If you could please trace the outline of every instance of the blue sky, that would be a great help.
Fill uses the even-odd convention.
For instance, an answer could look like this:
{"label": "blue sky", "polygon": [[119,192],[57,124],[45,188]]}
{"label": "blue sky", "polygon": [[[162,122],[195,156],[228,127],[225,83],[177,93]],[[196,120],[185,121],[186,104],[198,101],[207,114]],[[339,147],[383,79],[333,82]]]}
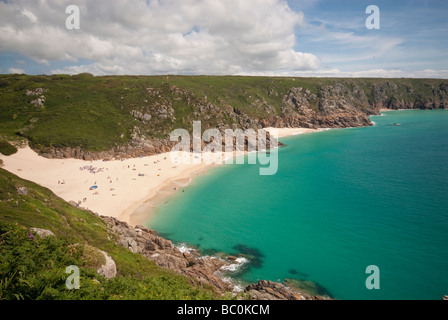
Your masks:
{"label": "blue sky", "polygon": [[[38,1],[18,0],[0,1],[0,73],[16,73],[39,74],[90,72],[94,74],[231,74],[297,76],[403,77],[425,77],[448,78],[448,1],[421,1],[401,0],[397,1],[333,0],[254,0],[248,1],[226,0],[217,1],[201,0],[131,0],[46,0]],[[67,30],[65,7],[71,4],[79,5],[81,26],[80,30]],[[380,10],[380,30],[368,30],[364,24],[368,16],[365,12],[367,5],[377,5]]]}
{"label": "blue sky", "polygon": [[[448,70],[448,18],[448,1],[318,1],[306,8],[301,6],[300,1],[290,0],[289,5],[294,10],[302,10],[306,18],[307,26],[296,31],[299,49],[315,54],[323,60],[322,69],[336,68],[348,72],[354,72],[369,69],[402,70],[410,73],[427,69],[440,70]],[[376,4],[380,10],[380,30],[368,30],[365,26],[365,20],[369,15],[364,12],[369,4]]]}

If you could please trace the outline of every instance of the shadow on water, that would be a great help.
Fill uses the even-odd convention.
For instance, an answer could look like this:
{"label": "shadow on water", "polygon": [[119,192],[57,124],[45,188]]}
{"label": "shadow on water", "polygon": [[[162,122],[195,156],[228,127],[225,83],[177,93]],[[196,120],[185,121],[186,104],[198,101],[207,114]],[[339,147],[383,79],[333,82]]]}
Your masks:
{"label": "shadow on water", "polygon": [[324,287],[316,283],[309,280],[308,280],[285,278],[283,283],[287,286],[297,290],[298,291],[311,296],[321,296],[332,297],[331,293]]}
{"label": "shadow on water", "polygon": [[288,272],[288,273],[293,275],[302,277],[303,278],[307,278],[309,275],[305,273],[301,272],[296,271],[298,270],[293,269],[289,269]]}

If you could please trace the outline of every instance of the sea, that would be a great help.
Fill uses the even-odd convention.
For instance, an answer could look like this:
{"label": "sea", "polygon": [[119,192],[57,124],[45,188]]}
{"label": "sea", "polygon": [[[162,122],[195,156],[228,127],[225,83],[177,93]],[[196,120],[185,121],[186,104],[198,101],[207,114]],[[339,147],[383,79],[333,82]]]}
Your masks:
{"label": "sea", "polygon": [[158,208],[146,224],[178,245],[198,248],[204,255],[224,253],[241,257],[238,265],[228,271],[228,276],[243,284],[256,282],[260,279],[284,282],[309,292],[345,300],[397,299],[416,300],[432,299],[439,300],[448,293],[448,110],[406,110],[384,112],[379,116],[371,116],[374,126],[357,128],[335,129],[279,139],[286,145],[278,149],[278,172],[273,175],[259,175],[259,164],[242,164],[224,165],[210,169],[207,174],[195,178],[188,187],[172,196]]}

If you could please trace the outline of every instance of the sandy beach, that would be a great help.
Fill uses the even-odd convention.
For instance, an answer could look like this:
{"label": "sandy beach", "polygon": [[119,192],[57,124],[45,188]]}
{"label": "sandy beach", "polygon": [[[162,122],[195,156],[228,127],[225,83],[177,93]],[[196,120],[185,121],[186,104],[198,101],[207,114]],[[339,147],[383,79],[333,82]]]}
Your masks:
{"label": "sandy beach", "polygon": [[[115,217],[132,225],[143,224],[148,220],[153,209],[163,201],[167,201],[167,197],[176,192],[180,192],[197,176],[203,174],[216,163],[208,164],[203,161],[199,163],[193,163],[193,157],[199,158],[201,155],[190,153],[190,164],[181,163],[177,160],[172,161],[169,152],[157,155],[123,160],[98,161],[87,161],[76,159],[48,159],[40,156],[27,146],[18,150],[16,154],[9,156],[0,155],[4,164],[3,168],[20,177],[37,183],[51,190],[62,199],[75,202],[80,206],[102,215]],[[321,131],[320,130],[303,128],[277,128],[278,138],[287,136]],[[223,153],[222,160],[236,155],[233,153]],[[274,128],[265,128],[269,131]]]}
{"label": "sandy beach", "polygon": [[318,132],[323,130],[325,129],[320,129],[300,128],[275,128],[269,127],[264,129],[267,130],[265,131],[272,132],[272,130],[277,130],[278,135],[278,139],[283,137],[296,135],[308,133]]}

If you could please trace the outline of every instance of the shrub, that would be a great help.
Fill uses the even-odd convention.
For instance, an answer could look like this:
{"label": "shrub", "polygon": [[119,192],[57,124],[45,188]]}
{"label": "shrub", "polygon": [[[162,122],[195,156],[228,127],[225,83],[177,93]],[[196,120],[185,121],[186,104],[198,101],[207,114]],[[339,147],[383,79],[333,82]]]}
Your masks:
{"label": "shrub", "polygon": [[9,143],[9,142],[2,139],[0,139],[0,153],[7,156],[11,155],[17,152],[17,148]]}

